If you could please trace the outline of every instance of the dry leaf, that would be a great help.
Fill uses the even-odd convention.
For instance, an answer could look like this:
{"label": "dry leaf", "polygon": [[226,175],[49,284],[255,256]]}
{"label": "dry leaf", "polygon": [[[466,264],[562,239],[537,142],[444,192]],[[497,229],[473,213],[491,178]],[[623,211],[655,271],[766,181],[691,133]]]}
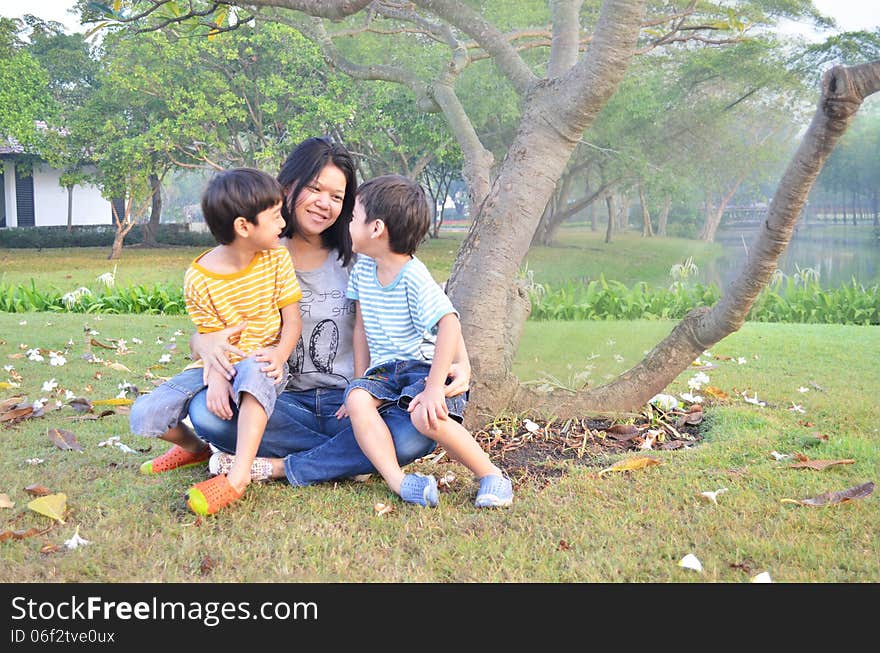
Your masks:
{"label": "dry leaf", "polygon": [[0,389],[10,389],[20,387],[20,384],[16,383],[12,383],[3,381],[4,382],[0,382]]}
{"label": "dry leaf", "polygon": [[46,487],[38,484],[33,484],[24,488],[25,492],[32,496],[44,496],[52,493],[52,491]]}
{"label": "dry leaf", "polygon": [[4,413],[11,408],[17,406],[24,400],[24,396],[17,396],[4,399],[0,404],[0,414]]}
{"label": "dry leaf", "polygon": [[47,430],[47,435],[52,443],[58,448],[62,450],[70,450],[83,451],[83,446],[78,442],[74,433],[65,429],[51,428]]}
{"label": "dry leaf", "polygon": [[66,509],[66,494],[62,493],[58,493],[39,497],[26,504],[28,508],[38,513],[42,514],[63,524],[64,522],[63,516]]}
{"label": "dry leaf", "polygon": [[92,409],[92,404],[87,398],[83,397],[77,397],[68,402],[68,405],[78,412],[90,412]]}
{"label": "dry leaf", "polygon": [[795,500],[797,499],[781,499],[781,503],[792,503],[809,506],[819,506],[832,505],[866,497],[873,492],[875,485],[872,480],[861,485],[835,492],[829,492],[810,498]]}
{"label": "dry leaf", "polygon": [[42,546],[39,551],[42,554],[51,554],[60,551],[60,547],[53,543],[48,542]]}
{"label": "dry leaf", "polygon": [[14,408],[3,413],[0,417],[0,422],[11,422],[20,421],[27,418],[34,413],[32,404],[18,408]]}
{"label": "dry leaf", "polygon": [[602,470],[598,473],[599,477],[608,472],[629,471],[640,469],[653,465],[657,465],[661,463],[654,458],[646,457],[636,457],[618,461],[609,467]]}
{"label": "dry leaf", "polygon": [[94,338],[90,338],[90,344],[96,346],[107,349],[111,349],[116,350],[117,346],[103,343]]}
{"label": "dry leaf", "polygon": [[790,468],[804,469],[806,468],[821,471],[828,467],[836,465],[852,464],[856,463],[854,459],[842,459],[838,460],[807,460],[789,465]]}
{"label": "dry leaf", "polygon": [[633,424],[616,424],[605,429],[605,432],[613,439],[619,441],[628,441],[639,434],[639,429]]}
{"label": "dry leaf", "polygon": [[725,400],[729,398],[725,392],[719,388],[709,385],[707,385],[702,388],[702,392],[706,393],[714,398],[721,400]]}
{"label": "dry leaf", "polygon": [[209,574],[215,569],[216,563],[211,556],[206,554],[202,559],[200,563],[199,571],[201,576],[205,576]]}
{"label": "dry leaf", "polygon": [[560,540],[557,546],[557,550],[563,551],[567,551],[571,549],[570,545],[564,540]]}
{"label": "dry leaf", "polygon": [[108,367],[117,371],[131,373],[131,370],[124,365],[117,362],[107,364]]}
{"label": "dry leaf", "polygon": [[380,516],[391,513],[393,510],[393,506],[385,504],[381,502],[379,502],[374,505],[374,509],[376,516]]}
{"label": "dry leaf", "polygon": [[46,533],[53,528],[55,524],[54,523],[46,529],[39,529],[35,527],[32,527],[26,530],[17,530],[13,531],[9,530],[0,533],[0,542],[10,539],[20,540],[37,535],[41,535]]}
{"label": "dry leaf", "polygon": [[703,568],[701,563],[698,558],[694,555],[689,553],[681,559],[678,563],[678,565],[684,568],[693,570],[698,572],[702,572]]}
{"label": "dry leaf", "polygon": [[16,503],[10,500],[7,494],[3,493],[4,494],[0,494],[0,508],[13,508]]}

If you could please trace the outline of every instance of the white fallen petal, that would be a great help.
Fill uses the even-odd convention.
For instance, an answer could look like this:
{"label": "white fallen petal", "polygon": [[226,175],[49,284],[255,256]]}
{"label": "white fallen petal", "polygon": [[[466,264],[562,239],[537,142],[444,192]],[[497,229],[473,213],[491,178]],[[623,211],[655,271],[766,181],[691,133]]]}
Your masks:
{"label": "white fallen petal", "polygon": [[791,454],[783,454],[774,450],[769,453],[774,457],[774,459],[778,461],[783,460],[790,459],[794,456]]}
{"label": "white fallen petal", "polygon": [[722,493],[727,491],[727,488],[719,488],[718,490],[712,491],[705,491],[700,493],[700,496],[713,503],[717,505],[717,496]]}
{"label": "white fallen petal", "polygon": [[523,425],[528,432],[533,433],[537,432],[541,428],[538,424],[526,418],[523,422]]}
{"label": "white fallen petal", "polygon": [[74,535],[69,539],[64,542],[65,546],[69,549],[74,549],[80,547],[78,546],[87,545],[91,543],[91,541],[86,540],[79,535],[79,526],[77,525]]}
{"label": "white fallen petal", "polygon": [[649,401],[649,403],[664,411],[669,411],[678,407],[679,403],[677,399],[672,395],[660,393],[652,397]]}
{"label": "white fallen petal", "polygon": [[755,583],[771,583],[773,582],[768,572],[764,571],[756,575],[750,579],[750,582]]}
{"label": "white fallen petal", "polygon": [[699,572],[703,572],[703,567],[701,563],[698,558],[694,555],[689,553],[685,556],[679,561],[678,565],[684,568],[693,570]]}
{"label": "white fallen petal", "polygon": [[44,462],[44,459],[38,458],[30,458],[25,460],[26,465],[27,464],[34,465],[40,464]]}

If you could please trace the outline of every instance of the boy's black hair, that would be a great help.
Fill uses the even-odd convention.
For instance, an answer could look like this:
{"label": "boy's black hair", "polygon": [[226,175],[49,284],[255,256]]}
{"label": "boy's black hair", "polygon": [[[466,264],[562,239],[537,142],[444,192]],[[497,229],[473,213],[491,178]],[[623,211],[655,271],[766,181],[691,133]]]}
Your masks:
{"label": "boy's black hair", "polygon": [[419,183],[401,175],[384,175],[362,183],[357,192],[357,198],[363,206],[367,223],[380,219],[384,222],[389,235],[389,245],[392,252],[413,255],[430,227],[430,210],[425,191]]}
{"label": "boy's black hair", "polygon": [[234,223],[237,217],[243,217],[253,224],[257,223],[256,216],[261,212],[283,201],[282,187],[272,176],[262,171],[250,168],[234,168],[217,174],[209,182],[202,196],[201,206],[204,219],[216,241],[222,245],[231,244],[235,239]]}
{"label": "boy's black hair", "polygon": [[289,155],[280,169],[277,179],[283,188],[285,199],[282,208],[282,213],[287,225],[283,235],[289,237],[296,233],[298,229],[295,217],[295,202],[303,189],[315,179],[327,165],[334,165],[342,171],[346,180],[346,188],[339,217],[333,225],[321,233],[322,242],[324,246],[337,252],[337,256],[344,266],[348,265],[352,258],[352,248],[348,225],[351,221],[357,185],[355,160],[344,146],[326,137],[311,137],[301,142]]}

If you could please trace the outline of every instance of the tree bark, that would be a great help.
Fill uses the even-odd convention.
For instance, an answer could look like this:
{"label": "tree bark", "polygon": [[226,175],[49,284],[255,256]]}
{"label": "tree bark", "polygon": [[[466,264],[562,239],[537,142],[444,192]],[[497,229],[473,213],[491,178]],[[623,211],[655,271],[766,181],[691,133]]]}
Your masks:
{"label": "tree bark", "polygon": [[658,216],[658,225],[657,236],[667,236],[667,224],[669,213],[671,208],[672,200],[671,196],[667,195],[665,197],[663,206]]}
{"label": "tree bark", "polygon": [[143,244],[148,247],[157,247],[158,243],[156,239],[158,233],[162,210],[161,181],[156,173],[151,173],[149,179],[152,193],[151,196],[151,213],[149,221],[142,226],[143,232]]}
{"label": "tree bark", "polygon": [[606,232],[604,242],[607,244],[612,242],[612,235],[614,227],[614,217],[615,213],[614,202],[614,195],[612,191],[605,194],[605,200],[607,212],[607,219]]}
{"label": "tree bark", "polygon": [[74,185],[67,185],[67,230],[68,232],[72,231],[72,220],[73,198],[73,193]]}
{"label": "tree bark", "polygon": [[643,221],[642,237],[650,237],[654,235],[646,198],[643,186],[640,183],[639,188],[639,195]]}

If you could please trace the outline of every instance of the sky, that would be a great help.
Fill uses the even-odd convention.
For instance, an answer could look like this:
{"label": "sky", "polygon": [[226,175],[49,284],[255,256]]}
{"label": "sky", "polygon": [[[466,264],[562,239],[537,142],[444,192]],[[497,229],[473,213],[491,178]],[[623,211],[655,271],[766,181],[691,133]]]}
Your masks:
{"label": "sky", "polygon": [[[880,27],[880,3],[876,0],[814,0],[814,3],[820,11],[836,19],[843,30],[873,30]],[[69,31],[83,31],[78,21],[66,11],[75,4],[72,0],[0,0],[0,15],[8,17],[18,17],[25,13],[30,13],[47,20],[54,20],[65,24]]]}

